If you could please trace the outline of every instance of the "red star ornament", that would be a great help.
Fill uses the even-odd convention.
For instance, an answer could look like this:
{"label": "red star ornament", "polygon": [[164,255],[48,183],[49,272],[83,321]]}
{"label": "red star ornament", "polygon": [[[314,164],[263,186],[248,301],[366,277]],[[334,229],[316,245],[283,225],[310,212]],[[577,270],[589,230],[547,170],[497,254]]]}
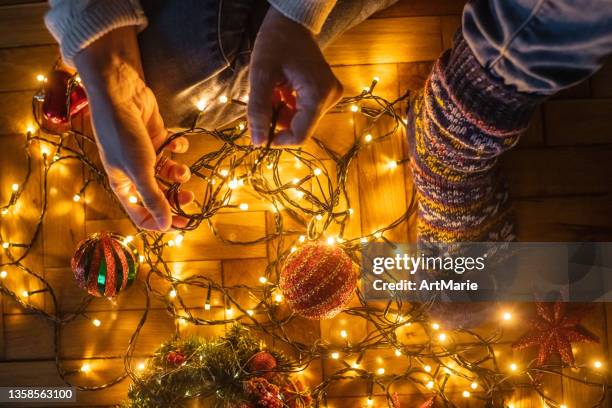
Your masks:
{"label": "red star ornament", "polygon": [[572,366],[575,362],[572,350],[572,343],[579,342],[599,342],[599,338],[582,326],[580,322],[591,309],[590,307],[580,307],[568,310],[567,303],[559,301],[553,303],[535,302],[537,315],[530,323],[531,330],[521,338],[513,344],[513,348],[519,350],[539,345],[537,364],[540,366],[547,362],[553,353],[558,354],[564,363]]}

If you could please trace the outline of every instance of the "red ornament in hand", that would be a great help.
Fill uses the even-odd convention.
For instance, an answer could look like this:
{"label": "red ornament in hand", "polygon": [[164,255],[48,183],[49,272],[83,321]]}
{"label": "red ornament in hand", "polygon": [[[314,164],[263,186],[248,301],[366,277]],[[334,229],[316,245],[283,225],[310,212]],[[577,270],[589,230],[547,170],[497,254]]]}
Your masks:
{"label": "red ornament in hand", "polygon": [[278,86],[274,88],[273,97],[273,108],[278,111],[276,119],[276,130],[285,130],[291,128],[291,122],[296,112],[297,106],[296,96],[294,92],[285,86]]}
{"label": "red ornament in hand", "polygon": [[277,362],[273,355],[266,351],[260,351],[252,356],[248,363],[248,371],[251,373],[256,373],[269,380],[274,376],[275,372],[273,371],[277,366]]}
{"label": "red ornament in hand", "polygon": [[44,85],[44,100],[42,105],[43,119],[46,124],[55,127],[68,124],[71,117],[75,115],[88,105],[88,101],[85,92],[82,86],[73,78],[74,76],[65,71],[56,69],[49,74]]}
{"label": "red ornament in hand", "polygon": [[185,356],[179,351],[172,351],[168,353],[167,358],[167,362],[170,364],[177,366],[182,365],[185,361]]}
{"label": "red ornament in hand", "polygon": [[291,308],[298,314],[309,319],[321,319],[330,318],[338,314],[350,300],[356,288],[357,278],[353,268],[352,260],[340,247],[323,243],[311,243],[305,245],[290,255],[286,261],[280,276],[279,286]]}

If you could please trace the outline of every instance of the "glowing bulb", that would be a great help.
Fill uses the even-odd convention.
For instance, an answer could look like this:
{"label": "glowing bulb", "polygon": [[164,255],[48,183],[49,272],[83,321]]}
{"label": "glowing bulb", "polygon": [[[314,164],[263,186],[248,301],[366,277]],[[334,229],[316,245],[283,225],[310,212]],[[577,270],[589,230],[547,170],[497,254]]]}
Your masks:
{"label": "glowing bulb", "polygon": [[284,297],[280,294],[276,294],[274,298],[275,302],[279,303],[282,302],[283,298]]}
{"label": "glowing bulb", "polygon": [[203,111],[206,107],[207,105],[207,101],[204,99],[200,99],[195,103],[196,107],[199,111]]}
{"label": "glowing bulb", "polygon": [[0,277],[1,279],[5,279],[7,277],[8,273],[7,271],[3,270],[1,271],[0,272]]}
{"label": "glowing bulb", "polygon": [[45,76],[43,74],[39,74],[36,76],[36,80],[39,82],[43,82],[45,80]]}
{"label": "glowing bulb", "polygon": [[320,220],[318,221],[322,220],[323,216],[321,214],[317,214],[315,218],[317,219],[315,220]]}
{"label": "glowing bulb", "polygon": [[222,105],[223,104],[227,103],[229,99],[228,98],[226,95],[222,95],[219,97],[219,101]]}
{"label": "glowing bulb", "polygon": [[300,199],[304,197],[305,193],[303,191],[299,190],[298,189],[295,193],[296,196]]}
{"label": "glowing bulb", "polygon": [[380,80],[381,79],[377,76],[374,76],[373,79],[374,82],[379,82]]}
{"label": "glowing bulb", "polygon": [[351,215],[355,214],[354,213],[354,209],[353,208],[349,208],[348,210],[348,214]]}
{"label": "glowing bulb", "polygon": [[130,195],[128,199],[129,203],[134,204],[136,204],[138,202],[138,198],[134,195]]}
{"label": "glowing bulb", "polygon": [[432,389],[434,386],[434,382],[432,381],[428,381],[426,385],[426,386],[428,389]]}
{"label": "glowing bulb", "polygon": [[294,246],[290,249],[291,253],[292,253],[297,251],[297,247]]}
{"label": "glowing bulb", "polygon": [[388,162],[387,166],[389,169],[393,169],[397,168],[398,164],[397,165],[397,161],[393,160]]}
{"label": "glowing bulb", "polygon": [[469,391],[465,390],[466,391],[463,391],[462,395],[464,396],[462,397],[469,398],[471,394],[470,393]]}
{"label": "glowing bulb", "polygon": [[134,238],[132,235],[129,235],[125,237],[124,242],[129,244],[129,243],[133,242]]}
{"label": "glowing bulb", "polygon": [[92,322],[93,325],[97,327],[100,327],[101,325],[101,321],[98,319],[93,319]]}
{"label": "glowing bulb", "polygon": [[339,359],[340,354],[337,352],[332,352],[331,355],[330,355],[332,359]]}
{"label": "glowing bulb", "polygon": [[232,307],[231,306],[226,308],[226,314],[229,316],[233,315],[234,311]]}
{"label": "glowing bulb", "polygon": [[368,242],[368,238],[366,237],[362,237],[360,240],[361,243],[366,243]]}
{"label": "glowing bulb", "polygon": [[318,176],[322,174],[322,170],[319,168],[315,168],[313,172],[314,175],[317,176]]}
{"label": "glowing bulb", "polygon": [[207,312],[208,311],[212,308],[211,307],[210,303],[205,303],[204,308]]}
{"label": "glowing bulb", "polygon": [[511,371],[517,371],[518,367],[516,363],[511,363],[510,366]]}
{"label": "glowing bulb", "polygon": [[372,134],[366,134],[364,138],[364,140],[366,143],[370,143],[373,139],[373,138]]}
{"label": "glowing bulb", "polygon": [[352,365],[352,368],[357,369],[360,367],[360,363],[356,362],[355,361]]}
{"label": "glowing bulb", "polygon": [[558,407],[560,408],[567,408],[567,405],[563,404]]}
{"label": "glowing bulb", "polygon": [[75,194],[73,197],[73,201],[75,202],[79,202],[81,200],[81,196],[79,194]]}
{"label": "glowing bulb", "polygon": [[15,192],[19,191],[19,184],[15,183],[13,184],[12,184],[11,188],[13,192]]}
{"label": "glowing bulb", "polygon": [[175,244],[179,246],[181,245],[184,240],[184,236],[182,234],[178,234],[174,239]]}
{"label": "glowing bulb", "polygon": [[371,397],[368,397],[366,402],[368,406],[372,406],[373,405],[373,401]]}
{"label": "glowing bulb", "polygon": [[41,146],[40,148],[40,152],[43,157],[46,156],[48,156],[50,153],[50,151],[48,147],[46,146]]}
{"label": "glowing bulb", "polygon": [[511,403],[508,405],[508,408],[515,408],[515,405]]}
{"label": "glowing bulb", "polygon": [[438,340],[442,342],[446,341],[447,337],[448,336],[444,333],[440,333],[438,337],[440,339]]}
{"label": "glowing bulb", "polygon": [[26,133],[28,134],[32,134],[36,132],[36,128],[32,125],[28,125],[26,128]]}
{"label": "glowing bulb", "polygon": [[238,126],[239,130],[241,130],[241,131],[245,129],[246,126],[244,122],[240,122]]}
{"label": "glowing bulb", "polygon": [[296,185],[299,184],[300,180],[299,178],[295,178],[292,180],[292,184]]}
{"label": "glowing bulb", "polygon": [[89,364],[88,363],[84,363],[81,367],[80,370],[81,372],[86,373],[90,372],[91,370],[91,368]]}
{"label": "glowing bulb", "polygon": [[219,173],[221,177],[227,177],[229,175],[229,171],[226,169],[221,169]]}
{"label": "glowing bulb", "polygon": [[3,241],[2,246],[4,249],[8,249],[10,247],[10,243],[6,242],[4,242]]}
{"label": "glowing bulb", "polygon": [[431,372],[432,369],[430,365],[426,365],[425,364],[424,369],[426,372]]}
{"label": "glowing bulb", "polygon": [[7,215],[9,213],[9,209],[5,207],[6,208],[2,208],[1,212],[0,210],[1,215]]}
{"label": "glowing bulb", "polygon": [[330,245],[334,245],[335,241],[336,241],[334,237],[328,237],[327,240],[327,244]]}
{"label": "glowing bulb", "polygon": [[248,203],[242,203],[239,205],[239,209],[243,211],[247,211],[249,208],[249,207]]}
{"label": "glowing bulb", "polygon": [[235,178],[228,182],[228,187],[233,190],[237,188],[238,188],[239,184],[237,178],[236,180]]}
{"label": "glowing bulb", "polygon": [[304,243],[306,239],[307,238],[303,235],[301,235],[298,240],[299,240],[300,243]]}
{"label": "glowing bulb", "polygon": [[254,311],[250,309],[249,309],[246,311],[249,316],[253,316],[254,315]]}
{"label": "glowing bulb", "polygon": [[267,283],[268,279],[266,277],[262,276],[260,277],[259,278],[259,282],[263,284]]}
{"label": "glowing bulb", "polygon": [[377,369],[377,374],[380,375],[384,375],[385,371],[386,370],[382,367],[381,367]]}
{"label": "glowing bulb", "polygon": [[359,106],[355,104],[353,104],[352,106],[351,104],[350,110],[353,112],[358,112],[359,110]]}
{"label": "glowing bulb", "polygon": [[594,363],[594,367],[598,369],[602,367],[602,365],[603,365],[601,361],[595,361]]}
{"label": "glowing bulb", "polygon": [[145,368],[145,364],[142,362],[138,364],[137,368],[139,371],[143,371]]}
{"label": "glowing bulb", "polygon": [[373,234],[374,238],[379,239],[381,238],[383,234],[381,234],[383,233],[379,231]]}
{"label": "glowing bulb", "polygon": [[23,291],[22,292],[22,297],[26,298],[29,297],[30,293],[29,295],[29,291],[25,290]]}
{"label": "glowing bulb", "polygon": [[471,384],[471,388],[474,390],[476,390],[478,388],[478,384],[476,382],[472,382]]}
{"label": "glowing bulb", "polygon": [[145,256],[143,255],[139,255],[139,262],[141,263],[145,262]]}
{"label": "glowing bulb", "polygon": [[81,83],[82,81],[81,77],[78,75],[73,79],[78,83]]}
{"label": "glowing bulb", "polygon": [[401,357],[402,353],[400,349],[396,349],[395,351],[395,355],[399,357],[400,355]]}
{"label": "glowing bulb", "polygon": [[348,334],[346,330],[341,330],[340,332],[340,336],[343,338],[347,338],[348,336]]}
{"label": "glowing bulb", "polygon": [[512,318],[512,314],[509,312],[505,312],[503,315],[503,319],[507,321],[511,320]]}
{"label": "glowing bulb", "polygon": [[177,295],[177,291],[174,289],[173,289],[169,292],[169,296],[172,298],[175,298]]}
{"label": "glowing bulb", "polygon": [[440,329],[440,325],[437,323],[432,323],[432,325],[431,326],[433,330],[438,330]]}

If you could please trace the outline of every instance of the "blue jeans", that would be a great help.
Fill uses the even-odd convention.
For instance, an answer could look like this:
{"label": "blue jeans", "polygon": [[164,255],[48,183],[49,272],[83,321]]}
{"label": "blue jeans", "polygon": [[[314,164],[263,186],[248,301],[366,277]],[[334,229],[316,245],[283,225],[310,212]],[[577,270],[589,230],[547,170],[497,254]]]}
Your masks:
{"label": "blue jeans", "polygon": [[512,85],[522,92],[552,95],[581,81],[595,72],[602,66],[604,58],[612,53],[612,0],[476,0],[467,4],[463,13],[463,35],[481,65],[503,80],[506,85]]}
{"label": "blue jeans", "polygon": [[[245,102],[248,91],[248,68],[252,47],[257,33],[269,6],[266,0],[140,0],[149,22],[148,27],[139,34],[139,42],[146,81],[155,94],[166,126],[177,128],[191,127],[199,114],[196,104],[203,100],[207,106],[199,117],[197,125],[209,129],[218,128],[245,115],[245,106],[233,103],[218,103],[221,96]],[[338,0],[317,39],[322,48],[345,31],[364,20],[375,12],[392,4],[398,0]]]}

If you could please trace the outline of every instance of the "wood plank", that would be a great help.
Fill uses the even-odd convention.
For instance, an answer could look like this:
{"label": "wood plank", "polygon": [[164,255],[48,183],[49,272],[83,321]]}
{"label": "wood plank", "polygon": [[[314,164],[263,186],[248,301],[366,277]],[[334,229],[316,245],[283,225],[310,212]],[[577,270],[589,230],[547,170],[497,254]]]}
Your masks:
{"label": "wood plank", "polygon": [[390,7],[375,14],[373,18],[405,17],[412,16],[431,16],[453,14],[461,14],[461,13],[466,2],[465,0],[429,0],[425,1],[401,0]]}
{"label": "wood plank", "polygon": [[29,314],[13,314],[4,316],[5,340],[4,348],[6,360],[45,359],[50,359],[54,357],[53,346],[53,326],[51,322],[47,320],[37,316]]}
{"label": "wood plank", "polygon": [[332,68],[334,73],[343,85],[344,89],[344,96],[355,96],[362,93],[363,88],[370,86],[374,77],[378,77],[379,80],[374,89],[374,94],[389,100],[391,100],[397,97],[397,91],[398,83],[392,79],[397,78],[397,64],[377,64],[375,65],[356,65],[337,67]]}
{"label": "wood plank", "polygon": [[442,31],[442,46],[443,50],[450,49],[453,44],[453,39],[456,32],[461,26],[461,15],[452,15],[450,16],[440,16]]}
{"label": "wood plank", "polygon": [[0,91],[31,90],[38,89],[40,84],[36,79],[37,74],[44,74],[50,70],[59,55],[58,47],[54,45],[49,46],[41,46],[22,48],[16,48],[0,49]]}
{"label": "wood plank", "polygon": [[608,176],[612,171],[612,146],[603,146],[599,147],[566,147],[550,149],[540,149],[534,148],[516,149],[501,157],[501,163],[510,185],[510,194],[516,197],[528,197],[554,195],[571,195],[604,193],[612,191],[612,185]]}
{"label": "wood plank", "polygon": [[589,79],[586,79],[575,85],[569,88],[565,89],[558,93],[554,95],[552,99],[556,100],[567,99],[579,99],[588,98],[591,96],[590,83]]}
{"label": "wood plank", "polygon": [[35,4],[28,4],[8,6],[0,8],[0,48],[39,45],[54,44],[55,42],[53,38],[44,25],[43,17],[49,7],[46,3],[37,3]]}
{"label": "wood plank", "polygon": [[550,101],[544,105],[546,141],[549,146],[569,145],[586,145],[612,143],[612,108],[612,100],[604,99],[593,99],[591,100],[560,100]]}
{"label": "wood plank", "polygon": [[407,17],[403,18],[373,19],[365,21],[345,33],[325,49],[324,54],[331,65],[379,64],[401,62],[425,61],[436,59],[441,51],[441,30],[439,17]]}
{"label": "wood plank", "polygon": [[529,147],[540,146],[544,145],[544,136],[543,117],[543,113],[542,108],[540,105],[536,110],[527,129],[520,139],[517,147]]}
{"label": "wood plank", "polygon": [[12,92],[0,93],[0,135],[6,135],[25,134],[27,128],[35,123],[32,114],[32,103],[33,91],[23,91],[21,92]]}
{"label": "wood plank", "polygon": [[608,60],[601,69],[590,78],[591,92],[593,98],[612,98],[612,59],[608,57]]}
{"label": "wood plank", "polygon": [[520,241],[532,242],[547,241],[555,242],[588,241],[612,241],[612,217],[609,212],[612,207],[612,194],[589,197],[568,197],[521,199],[515,201],[518,227],[518,236]]}
{"label": "wood plank", "polygon": [[416,62],[414,63],[410,63],[398,64],[399,93],[402,94],[407,90],[414,91],[420,90],[423,86],[432,69],[433,62]]}

